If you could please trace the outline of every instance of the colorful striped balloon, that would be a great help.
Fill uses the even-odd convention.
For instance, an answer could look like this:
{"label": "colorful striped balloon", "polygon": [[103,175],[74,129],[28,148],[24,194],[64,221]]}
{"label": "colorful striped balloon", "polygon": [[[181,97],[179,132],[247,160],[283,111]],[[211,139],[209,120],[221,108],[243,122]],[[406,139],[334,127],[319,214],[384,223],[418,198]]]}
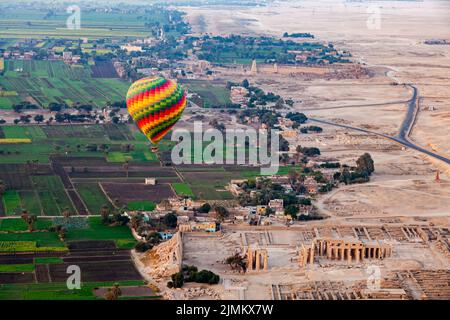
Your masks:
{"label": "colorful striped balloon", "polygon": [[167,79],[160,77],[154,77],[152,78],[143,78],[133,83],[129,89],[127,95],[126,100],[128,111],[141,131],[145,134],[150,141],[155,144],[166,135],[181,117],[183,111],[186,106],[186,93],[176,81]]}

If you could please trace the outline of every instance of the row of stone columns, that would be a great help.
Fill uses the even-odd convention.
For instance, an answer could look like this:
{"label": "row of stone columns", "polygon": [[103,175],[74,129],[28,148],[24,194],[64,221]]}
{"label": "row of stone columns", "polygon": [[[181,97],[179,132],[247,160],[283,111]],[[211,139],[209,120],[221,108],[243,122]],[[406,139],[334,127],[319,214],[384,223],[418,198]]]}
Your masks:
{"label": "row of stone columns", "polygon": [[359,241],[334,240],[328,239],[314,239],[310,248],[307,248],[302,245],[299,254],[299,264],[304,267],[307,263],[314,264],[314,257],[316,253],[320,256],[325,256],[329,259],[341,260],[342,261],[347,260],[350,264],[354,259],[357,264],[364,259],[382,259],[388,257],[392,254],[392,249],[390,245],[376,244],[372,244],[366,245]]}
{"label": "row of stone columns", "polygon": [[247,270],[251,271],[256,270],[254,271],[259,271],[262,269],[265,271],[269,270],[268,269],[268,253],[266,249],[258,249],[254,250],[250,248],[249,248],[247,253],[247,257],[248,263]]}

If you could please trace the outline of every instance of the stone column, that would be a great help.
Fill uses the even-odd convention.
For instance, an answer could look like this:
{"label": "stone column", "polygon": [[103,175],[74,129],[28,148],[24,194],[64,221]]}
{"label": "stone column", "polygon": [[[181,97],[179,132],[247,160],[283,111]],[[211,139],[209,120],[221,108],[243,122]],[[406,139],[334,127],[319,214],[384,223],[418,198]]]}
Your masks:
{"label": "stone column", "polygon": [[300,249],[299,252],[298,259],[298,263],[300,267],[303,267],[302,258],[302,249]]}
{"label": "stone column", "polygon": [[310,251],[309,262],[311,264],[315,263],[314,262],[314,252],[313,247]]}
{"label": "stone column", "polygon": [[267,271],[268,269],[268,252],[266,251],[264,255],[264,270]]}
{"label": "stone column", "polygon": [[253,252],[249,247],[248,252],[248,270],[251,271],[253,270]]}
{"label": "stone column", "polygon": [[361,250],[360,248],[356,248],[355,251],[355,257],[356,263],[359,263],[360,259],[360,250]]}
{"label": "stone column", "polygon": [[331,259],[332,257],[332,249],[329,242],[327,242],[326,247],[327,245],[326,249],[327,259]]}
{"label": "stone column", "polygon": [[347,260],[349,264],[352,262],[352,256],[351,252],[352,250],[353,249],[349,248],[347,250]]}
{"label": "stone column", "polygon": [[260,270],[261,258],[259,250],[256,250],[256,263],[255,270],[258,271]]}

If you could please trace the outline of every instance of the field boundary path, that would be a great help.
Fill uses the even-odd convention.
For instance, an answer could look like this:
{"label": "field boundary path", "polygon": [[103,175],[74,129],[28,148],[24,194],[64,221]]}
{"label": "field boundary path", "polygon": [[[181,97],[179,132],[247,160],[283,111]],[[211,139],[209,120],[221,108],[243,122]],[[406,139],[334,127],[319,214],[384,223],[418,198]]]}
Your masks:
{"label": "field boundary path", "polygon": [[67,173],[64,168],[61,164],[56,157],[50,157],[50,161],[52,169],[55,174],[59,176],[64,186],[66,192],[73,204],[79,215],[89,215],[89,211],[74,187]]}

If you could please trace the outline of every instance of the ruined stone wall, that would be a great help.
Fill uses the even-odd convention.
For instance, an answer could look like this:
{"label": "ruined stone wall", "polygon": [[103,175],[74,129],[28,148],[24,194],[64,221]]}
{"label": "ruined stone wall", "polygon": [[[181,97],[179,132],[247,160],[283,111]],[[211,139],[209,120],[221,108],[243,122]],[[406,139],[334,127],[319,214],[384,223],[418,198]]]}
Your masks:
{"label": "ruined stone wall", "polygon": [[171,239],[156,246],[145,254],[141,261],[145,267],[145,272],[154,278],[163,278],[171,276],[174,273],[181,271],[182,265],[183,249],[182,232],[177,232]]}

